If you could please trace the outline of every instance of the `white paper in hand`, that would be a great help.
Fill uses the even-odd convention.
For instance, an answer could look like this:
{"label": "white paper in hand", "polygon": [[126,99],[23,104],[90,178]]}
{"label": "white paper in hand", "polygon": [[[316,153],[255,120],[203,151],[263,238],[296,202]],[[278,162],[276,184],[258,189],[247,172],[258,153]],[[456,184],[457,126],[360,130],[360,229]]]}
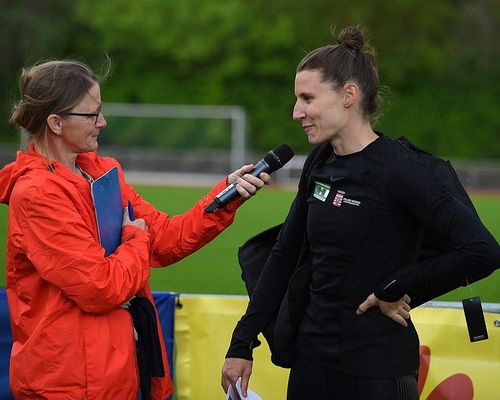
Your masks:
{"label": "white paper in hand", "polygon": [[237,379],[236,385],[237,393],[234,392],[232,385],[229,386],[227,394],[226,400],[261,400],[263,399],[254,392],[249,389],[247,391],[247,397],[243,397],[243,395],[241,389],[241,377]]}

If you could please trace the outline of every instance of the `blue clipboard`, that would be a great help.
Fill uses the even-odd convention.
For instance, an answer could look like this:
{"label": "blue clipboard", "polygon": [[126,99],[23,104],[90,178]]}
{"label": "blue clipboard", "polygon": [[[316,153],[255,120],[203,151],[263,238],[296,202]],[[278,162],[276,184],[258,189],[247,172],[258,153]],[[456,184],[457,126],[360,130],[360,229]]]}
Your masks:
{"label": "blue clipboard", "polygon": [[105,256],[112,254],[121,243],[121,239],[123,212],[122,200],[117,167],[114,167],[97,179],[91,185],[91,191],[95,212],[98,229],[100,244],[105,250]]}

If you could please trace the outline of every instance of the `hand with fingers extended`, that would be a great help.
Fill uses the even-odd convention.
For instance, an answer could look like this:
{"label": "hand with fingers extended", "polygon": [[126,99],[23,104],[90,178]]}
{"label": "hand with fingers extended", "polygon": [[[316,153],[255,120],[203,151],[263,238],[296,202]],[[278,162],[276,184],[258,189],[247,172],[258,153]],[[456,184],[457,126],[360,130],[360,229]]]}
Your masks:
{"label": "hand with fingers extended", "polygon": [[382,313],[397,323],[404,327],[408,326],[407,320],[410,318],[410,312],[411,308],[409,304],[411,300],[409,296],[405,294],[402,298],[394,302],[388,302],[378,299],[372,292],[363,303],[359,305],[356,311],[356,315],[362,315],[370,308],[375,306],[379,308]]}
{"label": "hand with fingers extended", "polygon": [[236,394],[237,392],[236,385],[237,379],[241,377],[241,388],[243,396],[247,398],[247,393],[248,389],[249,379],[252,372],[253,361],[237,358],[227,358],[223,366],[222,371],[221,384],[223,388],[226,394],[230,385],[232,385]]}

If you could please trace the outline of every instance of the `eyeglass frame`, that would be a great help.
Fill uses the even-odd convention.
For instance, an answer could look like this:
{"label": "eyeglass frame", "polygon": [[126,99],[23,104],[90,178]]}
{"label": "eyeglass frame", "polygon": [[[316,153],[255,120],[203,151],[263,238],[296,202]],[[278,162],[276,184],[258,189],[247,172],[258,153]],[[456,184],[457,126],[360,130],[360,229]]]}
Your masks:
{"label": "eyeglass frame", "polygon": [[102,114],[103,110],[102,106],[99,106],[96,113],[92,113],[72,112],[68,111],[64,112],[60,112],[56,114],[58,115],[75,116],[82,116],[91,117],[95,117],[95,124],[97,124],[98,120],[100,114]]}

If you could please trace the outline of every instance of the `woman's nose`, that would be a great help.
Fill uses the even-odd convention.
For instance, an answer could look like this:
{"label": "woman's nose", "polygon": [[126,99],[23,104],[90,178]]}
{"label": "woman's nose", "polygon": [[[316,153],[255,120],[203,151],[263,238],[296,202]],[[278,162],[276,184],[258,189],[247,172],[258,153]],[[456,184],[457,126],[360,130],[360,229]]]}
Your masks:
{"label": "woman's nose", "polygon": [[106,127],[107,126],[107,122],[106,119],[102,113],[101,113],[98,118],[96,125],[97,127],[101,128],[101,129]]}
{"label": "woman's nose", "polygon": [[304,118],[305,116],[305,111],[296,103],[293,109],[293,114],[292,116],[294,120],[300,120]]}

